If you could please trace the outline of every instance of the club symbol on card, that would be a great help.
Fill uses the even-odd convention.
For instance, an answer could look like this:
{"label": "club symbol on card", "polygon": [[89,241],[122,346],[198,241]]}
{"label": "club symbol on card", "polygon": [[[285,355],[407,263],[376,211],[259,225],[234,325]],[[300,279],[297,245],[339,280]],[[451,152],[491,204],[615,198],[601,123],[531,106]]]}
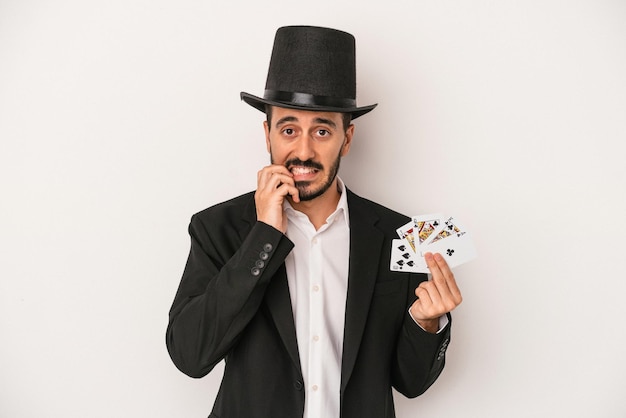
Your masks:
{"label": "club symbol on card", "polygon": [[448,256],[452,256],[454,252],[454,249],[447,249],[446,254],[447,252]]}

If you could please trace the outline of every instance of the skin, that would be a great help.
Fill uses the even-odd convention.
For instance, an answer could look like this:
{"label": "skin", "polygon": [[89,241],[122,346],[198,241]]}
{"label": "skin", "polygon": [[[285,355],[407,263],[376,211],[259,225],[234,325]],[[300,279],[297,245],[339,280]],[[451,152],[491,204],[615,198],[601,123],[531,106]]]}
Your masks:
{"label": "skin", "polygon": [[[287,228],[287,218],[283,214],[283,202],[286,198],[295,209],[306,214],[316,229],[320,228],[335,209],[340,198],[336,175],[340,159],[349,153],[355,128],[353,124],[344,127],[341,113],[310,111],[273,107],[270,123],[264,121],[264,127],[267,149],[271,156],[271,164],[258,171],[255,199],[257,210],[257,219],[285,233]],[[411,315],[426,331],[437,332],[441,316],[457,307],[463,300],[452,272],[441,255],[428,253],[424,256],[433,278],[420,284],[414,291],[418,299],[410,308]],[[310,167],[307,162],[315,167]]]}
{"label": "skin", "polygon": [[[354,131],[354,125],[350,125],[344,129],[341,113],[305,111],[274,107],[272,111],[271,128],[266,120],[264,126],[267,149],[271,156],[272,164],[259,171],[256,198],[258,220],[269,224],[282,232],[286,232],[286,221],[283,217],[282,201],[286,198],[295,209],[306,214],[316,229],[320,228],[335,209],[340,197],[337,187],[337,179],[333,174],[333,168],[341,157],[345,156],[349,152]],[[302,162],[310,161],[319,168],[313,169],[297,164],[290,164],[294,160]],[[318,192],[326,186],[325,191],[313,199],[306,200],[299,196]]]}

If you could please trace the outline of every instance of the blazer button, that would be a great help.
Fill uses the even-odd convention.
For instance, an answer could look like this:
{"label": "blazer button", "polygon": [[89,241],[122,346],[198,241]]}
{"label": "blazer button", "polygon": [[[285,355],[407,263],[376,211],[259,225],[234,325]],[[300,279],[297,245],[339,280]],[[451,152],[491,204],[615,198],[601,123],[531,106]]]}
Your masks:
{"label": "blazer button", "polygon": [[256,267],[253,267],[251,270],[251,274],[256,277],[260,275],[260,269]]}
{"label": "blazer button", "polygon": [[261,269],[262,268],[265,266],[265,262],[261,260],[257,260],[255,264],[257,268]]}
{"label": "blazer button", "polygon": [[299,381],[295,381],[294,384],[294,388],[299,391],[301,391],[303,387],[303,383]]}
{"label": "blazer button", "polygon": [[265,252],[270,252],[274,249],[273,248],[272,244],[268,243],[266,243],[263,248]]}
{"label": "blazer button", "polygon": [[264,251],[262,251],[261,253],[260,251],[259,258],[264,261],[268,259],[269,257],[268,253]]}

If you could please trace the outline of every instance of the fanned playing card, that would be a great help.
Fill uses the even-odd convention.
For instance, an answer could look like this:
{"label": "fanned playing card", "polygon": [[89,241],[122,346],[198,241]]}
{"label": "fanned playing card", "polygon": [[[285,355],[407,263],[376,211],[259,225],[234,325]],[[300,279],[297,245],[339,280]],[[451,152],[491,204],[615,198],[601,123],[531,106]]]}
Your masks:
{"label": "fanned playing card", "polygon": [[432,243],[421,248],[422,253],[422,257],[426,252],[437,253],[441,254],[447,262],[449,267],[452,268],[470,261],[477,257],[476,249],[471,239],[470,233],[465,232],[458,234],[451,234]]}
{"label": "fanned playing card", "polygon": [[425,215],[413,216],[412,219],[414,234],[416,237],[417,246],[420,246],[427,242],[433,233],[439,229],[442,224],[443,220],[443,214],[429,214]]}
{"label": "fanned playing card", "polygon": [[410,221],[404,225],[396,230],[397,233],[400,238],[406,240],[406,241],[414,253],[416,252],[416,247],[413,221]]}
{"label": "fanned playing card", "polygon": [[449,217],[443,222],[442,222],[425,242],[426,245],[430,245],[441,239],[445,238],[452,235],[456,235],[459,236],[465,233],[465,232],[458,224],[453,217]]}
{"label": "fanned playing card", "polygon": [[452,217],[445,218],[442,214],[430,214],[428,215],[413,216],[411,221],[396,230],[400,238],[392,240],[390,270],[417,273],[430,273],[423,256],[428,252],[442,254],[451,269],[452,268],[472,260],[478,256],[470,234]]}
{"label": "fanned playing card", "polygon": [[434,232],[440,229],[440,225],[443,225],[443,215],[439,214],[430,214],[426,215],[415,216],[407,223],[395,231],[401,239],[405,239],[413,251],[417,252],[419,247],[429,239]]}
{"label": "fanned playing card", "polygon": [[407,272],[424,272],[425,268],[427,272],[426,264],[424,258],[415,253],[410,247],[405,239],[393,239],[391,253],[390,268],[392,271]]}

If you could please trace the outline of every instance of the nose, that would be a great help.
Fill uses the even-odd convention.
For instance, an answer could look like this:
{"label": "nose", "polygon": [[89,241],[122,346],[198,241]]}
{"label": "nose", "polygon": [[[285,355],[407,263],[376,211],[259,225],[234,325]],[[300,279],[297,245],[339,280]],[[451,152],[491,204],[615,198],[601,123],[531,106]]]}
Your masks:
{"label": "nose", "polygon": [[314,158],[315,154],[314,146],[313,142],[314,140],[310,136],[304,135],[299,138],[297,142],[295,152],[295,156],[302,161],[306,161]]}

